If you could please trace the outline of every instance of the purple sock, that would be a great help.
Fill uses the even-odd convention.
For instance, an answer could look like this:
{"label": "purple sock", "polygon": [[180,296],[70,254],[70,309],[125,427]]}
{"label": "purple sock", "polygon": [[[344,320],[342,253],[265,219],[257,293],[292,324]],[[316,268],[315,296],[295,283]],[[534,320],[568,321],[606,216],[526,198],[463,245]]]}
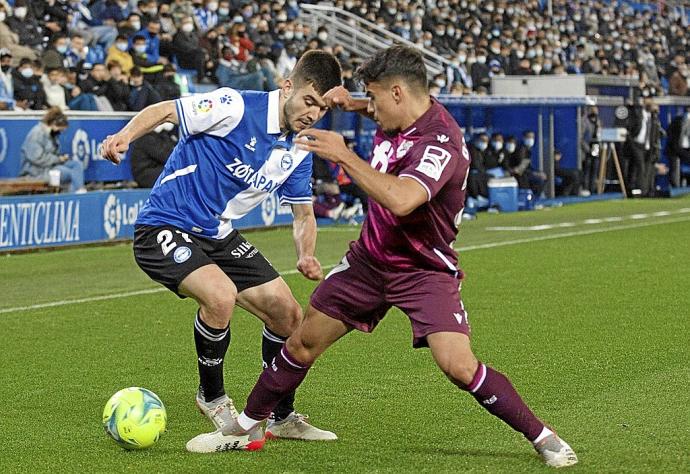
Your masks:
{"label": "purple sock", "polygon": [[517,431],[522,433],[529,441],[533,441],[540,435],[545,425],[534,415],[521,398],[509,380],[502,374],[480,363],[472,381],[465,389],[489,412],[502,420]]}
{"label": "purple sock", "polygon": [[306,376],[310,366],[306,366],[296,361],[288,352],[284,346],[279,353],[262,373],[257,383],[250,394],[243,413],[255,421],[267,419],[280,400],[299,386]]}

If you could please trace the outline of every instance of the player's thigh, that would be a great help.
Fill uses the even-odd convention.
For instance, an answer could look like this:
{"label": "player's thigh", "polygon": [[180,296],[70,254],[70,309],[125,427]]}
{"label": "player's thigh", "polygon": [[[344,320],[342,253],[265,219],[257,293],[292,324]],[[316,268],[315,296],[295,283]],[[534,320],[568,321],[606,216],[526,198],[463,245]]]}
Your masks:
{"label": "player's thigh", "polygon": [[285,337],[289,336],[299,325],[302,315],[302,310],[285,281],[280,276],[271,281],[245,289],[237,294],[237,304],[258,317],[274,332]]}
{"label": "player's thigh", "polygon": [[307,364],[311,364],[330,346],[353,329],[353,327],[342,321],[331,317],[310,305],[307,310],[304,319],[300,325],[287,340],[286,346],[291,355],[300,362]]}
{"label": "player's thigh", "polygon": [[390,307],[385,298],[383,283],[386,277],[384,273],[366,260],[348,252],[339,265],[335,266],[313,293],[310,299],[310,305],[316,310],[357,329],[364,332],[372,332],[376,326],[385,315]]}
{"label": "player's thigh", "polygon": [[413,347],[419,348],[427,346],[427,336],[434,333],[441,332],[459,333],[469,336],[470,331],[467,313],[460,297],[459,288],[459,281],[452,275],[448,273],[431,271],[415,271],[413,272],[399,272],[392,276],[386,286],[387,301],[399,308],[407,315],[411,322],[413,334]]}
{"label": "player's thigh", "polygon": [[439,367],[452,382],[462,386],[466,386],[470,384],[478,367],[478,362],[472,351],[470,343],[470,339],[467,335],[457,332],[436,332],[426,336],[426,340],[431,351],[435,361]]}
{"label": "player's thigh", "polygon": [[222,326],[230,319],[236,300],[237,290],[234,284],[221,268],[214,264],[209,264],[195,270],[186,277],[178,286],[178,292],[185,296],[192,297],[200,304],[204,320],[209,323],[218,322]]}

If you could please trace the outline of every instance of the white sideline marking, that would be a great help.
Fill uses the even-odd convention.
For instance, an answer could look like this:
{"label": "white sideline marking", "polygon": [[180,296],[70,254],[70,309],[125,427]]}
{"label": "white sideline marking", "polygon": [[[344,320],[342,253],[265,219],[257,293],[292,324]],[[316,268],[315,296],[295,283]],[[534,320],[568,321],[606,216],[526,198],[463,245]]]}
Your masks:
{"label": "white sideline marking", "polygon": [[684,208],[674,211],[662,211],[649,214],[647,213],[639,213],[626,216],[615,216],[604,218],[586,219],[578,224],[573,222],[567,222],[551,224],[546,224],[530,226],[503,226],[487,227],[486,230],[495,231],[540,231],[558,228],[577,227],[583,225],[593,225],[602,223],[619,222],[626,220],[641,220],[653,217],[663,217],[675,214],[681,214],[690,212],[690,208]]}
{"label": "white sideline marking", "polygon": [[[690,216],[670,219],[636,223],[605,228],[583,230],[511,240],[499,242],[494,242],[463,247],[455,247],[455,250],[462,252],[500,247],[534,242],[601,233],[659,225],[690,221]],[[57,301],[32,305],[0,309],[1,314],[56,307],[67,305],[122,298],[168,291],[166,288],[151,288],[140,290],[76,299]],[[291,275],[299,273],[296,269],[278,272],[282,275]],[[338,264],[324,265],[323,270],[332,268]],[[690,208],[680,211],[690,212]]]}

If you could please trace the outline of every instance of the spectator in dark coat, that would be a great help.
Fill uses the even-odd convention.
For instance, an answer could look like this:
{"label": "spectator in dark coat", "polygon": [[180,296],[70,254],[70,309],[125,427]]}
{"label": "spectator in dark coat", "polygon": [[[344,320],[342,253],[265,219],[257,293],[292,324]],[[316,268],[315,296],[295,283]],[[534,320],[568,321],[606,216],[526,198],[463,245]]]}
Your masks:
{"label": "spectator in dark coat", "polygon": [[200,45],[198,33],[194,29],[194,23],[192,17],[186,17],[182,19],[180,29],[174,37],[173,42],[173,51],[176,57],[179,67],[185,69],[192,69],[196,71],[197,77],[198,83],[204,78],[205,72],[205,64],[208,59],[208,54]]}
{"label": "spectator in dark coat", "polygon": [[134,67],[130,73],[130,94],[128,100],[129,111],[140,111],[148,106],[159,102],[162,100],[160,94],[145,80],[141,71],[138,67]]}
{"label": "spectator in dark coat", "polygon": [[33,110],[43,110],[46,106],[46,96],[42,85],[39,78],[34,75],[34,71],[31,60],[27,58],[22,58],[18,67],[13,73],[14,97],[16,101],[26,101],[27,107]]}
{"label": "spectator in dark coat", "polygon": [[114,61],[110,61],[107,66],[110,75],[106,95],[112,106],[115,111],[128,111],[128,101],[130,93],[130,88],[128,82],[128,78],[123,74],[121,65]]}
{"label": "spectator in dark coat", "polygon": [[133,142],[130,155],[132,174],[139,187],[146,188],[151,188],[161,173],[166,162],[177,142],[177,137],[172,133],[174,126],[170,123],[165,123],[160,125],[152,132],[145,135]]}

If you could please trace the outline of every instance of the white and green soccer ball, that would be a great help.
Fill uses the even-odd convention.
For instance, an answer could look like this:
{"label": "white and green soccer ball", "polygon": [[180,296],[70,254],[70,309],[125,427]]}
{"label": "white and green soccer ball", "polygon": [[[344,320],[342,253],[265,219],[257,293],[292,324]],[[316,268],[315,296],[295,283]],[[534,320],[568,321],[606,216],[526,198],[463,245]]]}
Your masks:
{"label": "white and green soccer ball", "polygon": [[129,387],[119,391],[110,398],[103,411],[103,425],[107,434],[125,449],[144,449],[152,446],[166,429],[167,416],[165,407],[159,397],[154,393],[144,388],[136,387]]}

